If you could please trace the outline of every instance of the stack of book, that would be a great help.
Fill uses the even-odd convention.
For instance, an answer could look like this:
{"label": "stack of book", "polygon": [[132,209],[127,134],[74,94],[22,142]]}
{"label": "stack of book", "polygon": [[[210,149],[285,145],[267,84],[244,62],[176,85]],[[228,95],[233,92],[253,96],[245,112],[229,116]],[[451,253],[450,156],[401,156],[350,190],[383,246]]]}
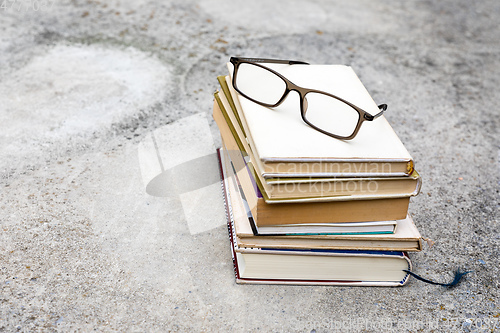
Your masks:
{"label": "stack of book", "polygon": [[[422,180],[415,169],[411,157],[383,115],[374,122],[365,122],[356,137],[349,141],[335,139],[313,129],[302,121],[297,99],[290,95],[287,101],[277,108],[268,108],[253,102],[238,94],[232,84],[232,65],[228,64],[229,74],[217,77],[221,88],[215,93],[213,116],[220,130],[223,145],[218,151],[233,259],[237,283],[400,286],[408,281],[411,264],[407,252],[421,250],[421,237],[408,211],[410,197],[418,195]],[[348,88],[353,104],[360,100],[375,105],[369,94],[351,67],[335,65],[309,65],[306,70],[294,71],[294,64],[278,68],[298,84],[321,84],[313,88],[333,93],[340,84],[344,89]]]}

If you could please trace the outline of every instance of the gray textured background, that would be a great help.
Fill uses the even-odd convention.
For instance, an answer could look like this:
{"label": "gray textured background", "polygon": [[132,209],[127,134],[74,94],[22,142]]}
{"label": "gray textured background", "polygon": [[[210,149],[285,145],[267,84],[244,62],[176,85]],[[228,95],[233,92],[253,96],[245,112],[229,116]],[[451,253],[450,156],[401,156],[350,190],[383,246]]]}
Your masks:
{"label": "gray textured background", "polygon": [[[499,236],[498,232],[499,140],[500,3],[496,1],[207,1],[3,1],[0,10],[0,317],[0,331],[232,331],[297,332],[348,331],[491,331],[499,328]],[[428,285],[413,279],[403,288],[368,288],[235,285],[219,187],[213,179],[214,160],[206,159],[199,165],[191,188],[166,190],[161,196],[149,195],[145,188],[155,171],[148,170],[151,147],[155,142],[169,167],[209,154],[221,142],[210,114],[217,75],[226,73],[224,64],[231,55],[289,58],[324,64],[351,64],[377,102],[390,105],[386,116],[412,155],[424,182],[421,194],[411,200],[410,210],[423,236],[437,241],[433,247],[411,255],[415,271],[433,280],[449,281],[456,267],[473,270],[455,290]]]}

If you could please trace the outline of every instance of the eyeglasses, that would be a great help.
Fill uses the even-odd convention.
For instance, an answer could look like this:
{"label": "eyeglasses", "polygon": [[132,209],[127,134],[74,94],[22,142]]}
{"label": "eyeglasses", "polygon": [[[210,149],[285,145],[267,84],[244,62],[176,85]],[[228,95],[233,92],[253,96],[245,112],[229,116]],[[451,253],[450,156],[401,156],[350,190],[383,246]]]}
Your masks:
{"label": "eyeglasses", "polygon": [[299,92],[300,98],[301,116],[304,122],[320,132],[335,138],[349,141],[355,137],[364,121],[372,121],[382,115],[387,108],[386,103],[378,106],[380,112],[374,115],[369,113],[338,96],[319,90],[304,88],[295,84],[276,71],[261,64],[266,63],[286,64],[293,65],[297,64],[308,65],[308,63],[300,61],[268,59],[231,57],[230,61],[234,67],[232,82],[236,91],[246,98],[260,105],[268,107],[276,107],[280,105],[291,91]]}

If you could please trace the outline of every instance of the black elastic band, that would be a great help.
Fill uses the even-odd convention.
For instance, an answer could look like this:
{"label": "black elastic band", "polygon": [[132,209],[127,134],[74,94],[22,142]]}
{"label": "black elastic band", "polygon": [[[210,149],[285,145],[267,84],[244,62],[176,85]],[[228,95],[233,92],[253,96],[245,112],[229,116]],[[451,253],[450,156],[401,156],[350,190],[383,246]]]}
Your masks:
{"label": "black elastic band", "polygon": [[452,282],[448,283],[441,283],[432,281],[424,278],[408,270],[402,270],[408,273],[417,279],[430,284],[439,285],[447,287],[453,287],[457,285],[459,283],[463,276],[473,271],[460,272],[460,269],[457,269],[455,273],[454,279]]}

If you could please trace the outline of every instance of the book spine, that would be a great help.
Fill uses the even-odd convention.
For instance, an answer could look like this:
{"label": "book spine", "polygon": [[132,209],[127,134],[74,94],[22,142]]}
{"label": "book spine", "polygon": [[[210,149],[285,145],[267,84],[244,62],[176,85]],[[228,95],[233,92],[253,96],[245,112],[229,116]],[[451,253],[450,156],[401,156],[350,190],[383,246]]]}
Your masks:
{"label": "book spine", "polygon": [[221,148],[217,149],[217,154],[219,165],[219,169],[221,181],[220,180],[221,189],[223,197],[225,214],[226,214],[228,235],[230,244],[234,275],[237,281],[239,279],[237,267],[236,256],[234,248],[234,242],[232,228],[232,222],[233,218],[229,200],[226,182],[226,176],[224,172],[224,169],[222,161],[221,152]]}

